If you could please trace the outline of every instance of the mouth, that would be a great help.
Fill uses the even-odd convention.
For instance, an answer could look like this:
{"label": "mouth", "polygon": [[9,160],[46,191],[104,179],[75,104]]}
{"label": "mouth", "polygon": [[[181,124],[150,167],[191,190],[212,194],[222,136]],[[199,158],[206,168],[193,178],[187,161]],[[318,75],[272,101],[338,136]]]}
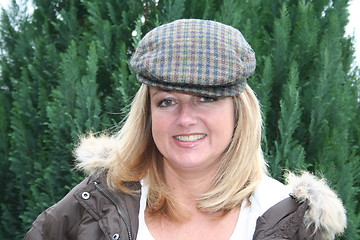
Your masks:
{"label": "mouth", "polygon": [[175,136],[176,139],[182,142],[190,142],[197,141],[206,137],[206,134],[194,134],[192,135],[181,135]]}

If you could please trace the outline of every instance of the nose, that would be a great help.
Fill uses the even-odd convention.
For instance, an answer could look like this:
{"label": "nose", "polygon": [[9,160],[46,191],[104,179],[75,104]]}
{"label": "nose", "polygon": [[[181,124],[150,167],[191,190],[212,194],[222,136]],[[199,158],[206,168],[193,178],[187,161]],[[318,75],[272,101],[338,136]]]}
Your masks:
{"label": "nose", "polygon": [[182,126],[183,127],[187,127],[192,125],[196,123],[197,119],[197,113],[195,107],[190,104],[182,104],[179,108],[178,112],[178,116],[177,121],[178,125]]}

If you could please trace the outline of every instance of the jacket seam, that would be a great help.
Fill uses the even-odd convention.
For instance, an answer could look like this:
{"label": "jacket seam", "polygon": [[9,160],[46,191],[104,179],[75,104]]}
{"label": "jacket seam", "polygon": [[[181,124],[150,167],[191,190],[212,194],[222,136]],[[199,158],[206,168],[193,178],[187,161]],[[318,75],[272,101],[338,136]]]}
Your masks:
{"label": "jacket seam", "polygon": [[95,188],[106,198],[114,205],[116,209],[118,214],[123,221],[125,225],[127,231],[128,239],[131,240],[133,239],[132,236],[131,226],[127,220],[126,216],[125,215],[122,210],[110,194],[111,193],[107,193],[105,189],[103,189],[97,181],[94,181]]}

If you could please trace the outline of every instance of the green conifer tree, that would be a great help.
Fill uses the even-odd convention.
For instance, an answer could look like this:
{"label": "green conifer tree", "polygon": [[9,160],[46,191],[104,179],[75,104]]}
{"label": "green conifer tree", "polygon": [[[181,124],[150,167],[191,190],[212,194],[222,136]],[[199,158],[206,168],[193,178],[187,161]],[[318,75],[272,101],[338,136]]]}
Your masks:
{"label": "green conifer tree", "polygon": [[34,12],[28,13],[13,1],[11,9],[1,12],[0,35],[0,189],[0,239],[20,239],[29,228],[31,223],[41,211],[63,197],[74,184],[78,183],[82,176],[73,169],[74,164],[71,151],[79,136],[88,132],[115,131],[119,126],[139,85],[128,61],[141,37],[154,27],[181,18],[195,18],[216,20],[234,26],[240,30],[256,52],[257,68],[255,75],[249,79],[249,84],[255,91],[261,103],[264,121],[263,147],[272,175],[281,180],[285,169],[305,169],[327,178],[330,184],[340,195],[347,209],[348,227],[342,239],[358,239],[360,228],[359,184],[360,180],[359,145],[360,138],[359,71],[350,67],[354,59],[351,39],[343,37],[348,15],[348,0],[288,0],[284,1],[276,0],[114,0],[110,1],[92,0],[70,1],[50,0],[33,0]]}

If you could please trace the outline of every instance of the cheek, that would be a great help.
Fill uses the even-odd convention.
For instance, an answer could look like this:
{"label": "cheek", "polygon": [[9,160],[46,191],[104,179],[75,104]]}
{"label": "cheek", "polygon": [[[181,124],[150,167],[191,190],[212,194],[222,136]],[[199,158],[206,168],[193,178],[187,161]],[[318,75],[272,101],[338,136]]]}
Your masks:
{"label": "cheek", "polygon": [[157,114],[152,114],[151,119],[151,125],[152,135],[155,141],[156,137],[157,139],[157,134],[159,130],[159,126],[158,122],[159,123],[157,118],[156,115]]}
{"label": "cheek", "polygon": [[223,119],[226,117],[222,118],[221,124],[219,124],[218,128],[221,135],[223,136],[224,140],[230,141],[233,135],[234,131],[234,120],[232,115],[231,118]]}
{"label": "cheek", "polygon": [[224,140],[230,141],[233,135],[234,131],[235,124],[234,107],[232,106],[228,106],[224,112],[218,114],[218,116],[222,116],[219,118],[218,125],[218,129],[220,133],[223,136]]}
{"label": "cheek", "polygon": [[163,144],[161,144],[164,140],[165,142],[166,134],[169,130],[168,127],[169,123],[166,117],[158,114],[157,113],[153,113],[151,117],[151,126],[152,134],[154,141],[158,148]]}

